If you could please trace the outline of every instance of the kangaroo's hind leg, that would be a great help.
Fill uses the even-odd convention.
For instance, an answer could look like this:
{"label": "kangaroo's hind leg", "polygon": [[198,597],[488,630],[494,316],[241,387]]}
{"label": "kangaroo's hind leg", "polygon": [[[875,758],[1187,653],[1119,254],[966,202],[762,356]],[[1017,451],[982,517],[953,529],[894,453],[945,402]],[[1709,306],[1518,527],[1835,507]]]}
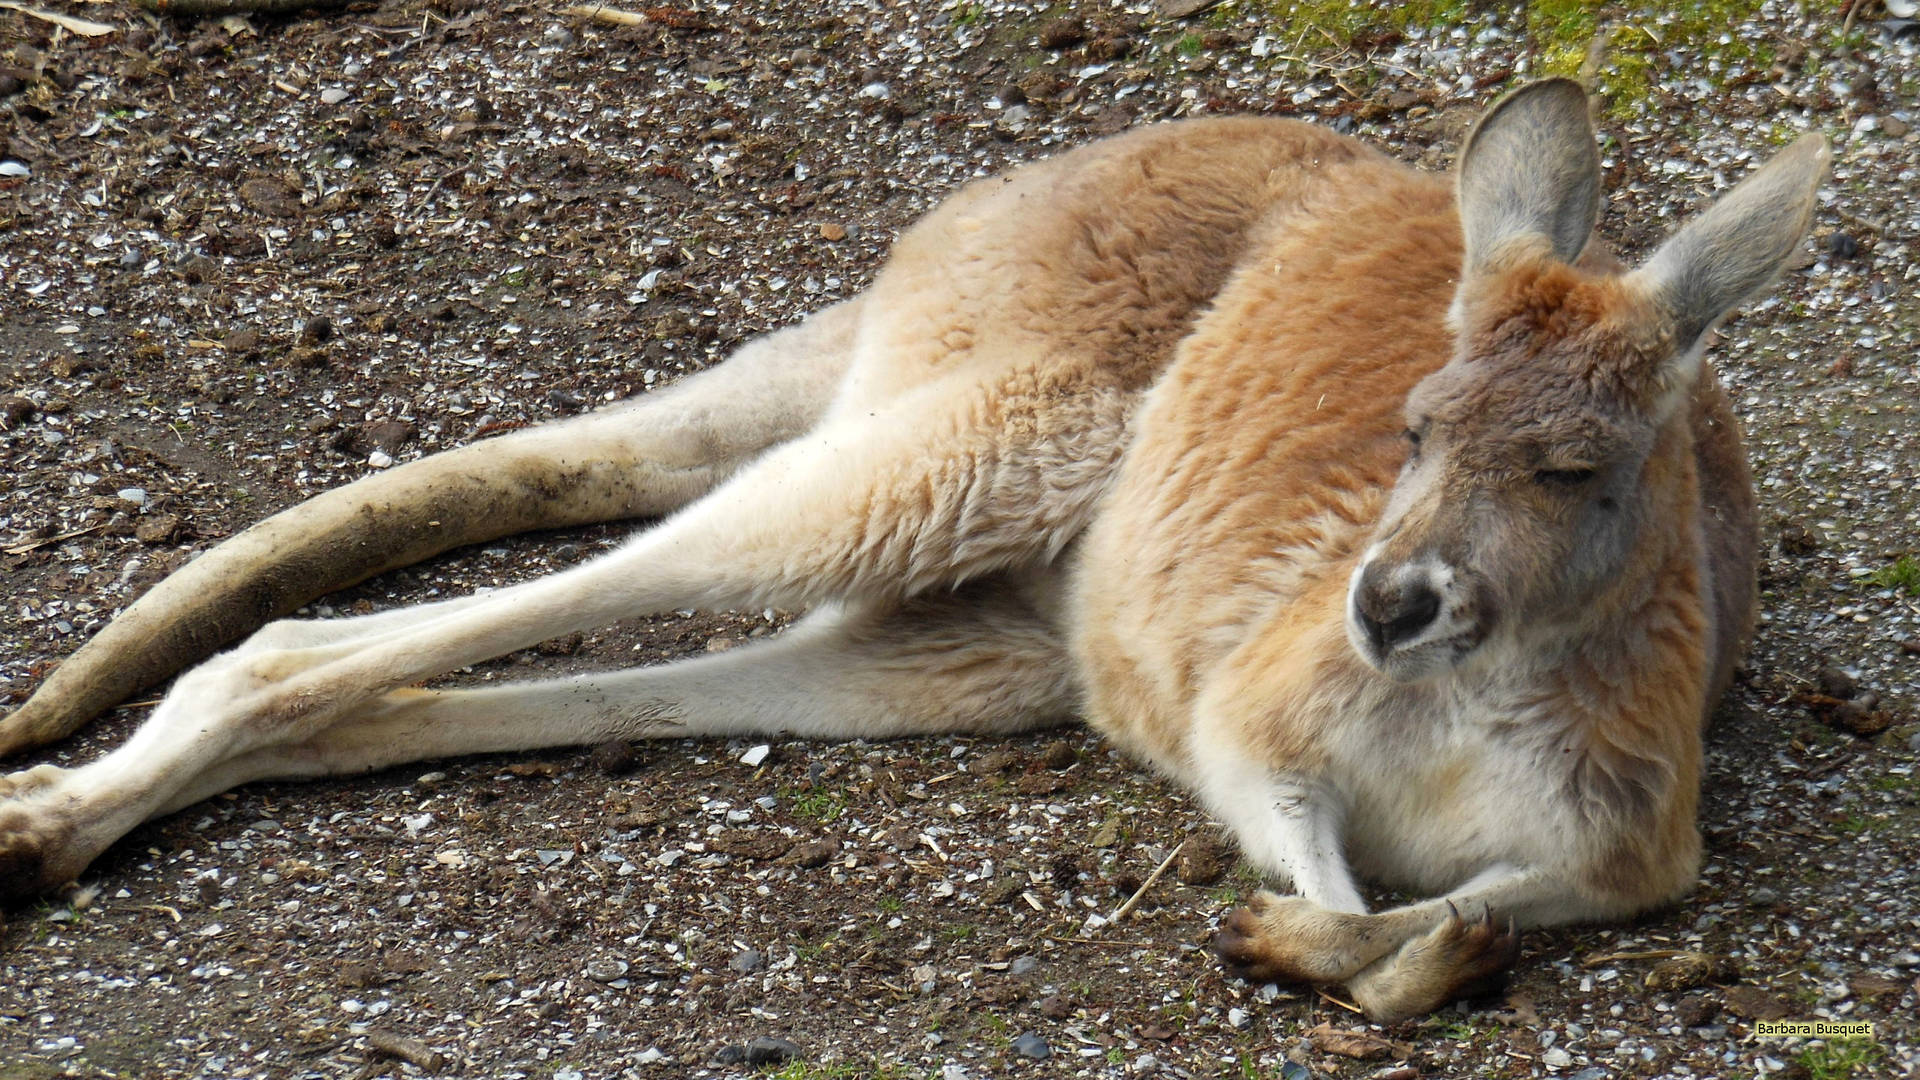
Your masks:
{"label": "kangaroo's hind leg", "polygon": [[477,688],[391,691],[302,743],[266,747],[229,760],[204,774],[160,811],[165,814],[252,780],[355,774],[428,758],[592,743],[621,738],[746,735],[873,739],[946,732],[1011,732],[1064,722],[1077,701],[1072,669],[1054,628],[1036,607],[1034,589],[1050,586],[1053,570],[1045,567],[1042,580],[996,577],[894,606],[827,607],[775,638],[722,653],[643,668]]}
{"label": "kangaroo's hind leg", "polygon": [[[263,521],[198,557],[149,591],[58,668],[27,702],[0,721],[0,757],[62,737],[130,693],[168,676],[317,596],[452,548],[526,530],[665,514],[703,495],[764,450],[811,427],[825,411],[850,360],[863,302],[856,299],[749,343],[725,362],[665,389],[579,417],[542,425],[422,458],[329,491]],[[363,631],[341,622],[282,624],[254,647],[316,644]]]}
{"label": "kangaroo's hind leg", "polygon": [[[103,759],[0,800],[0,878],[20,892],[65,881],[126,830],[176,800],[221,762],[276,745],[305,743],[390,691],[577,629],[602,626],[627,616],[680,607],[808,607],[845,598],[857,604],[886,604],[1009,569],[1046,565],[1083,529],[1118,457],[1131,397],[1103,385],[1070,387],[1017,368],[997,379],[929,383],[859,422],[829,426],[770,450],[717,490],[597,561],[474,599],[432,609],[326,645],[227,653],[184,675],[129,742]],[[542,733],[546,718],[528,717],[527,744],[572,741],[575,732]]]}

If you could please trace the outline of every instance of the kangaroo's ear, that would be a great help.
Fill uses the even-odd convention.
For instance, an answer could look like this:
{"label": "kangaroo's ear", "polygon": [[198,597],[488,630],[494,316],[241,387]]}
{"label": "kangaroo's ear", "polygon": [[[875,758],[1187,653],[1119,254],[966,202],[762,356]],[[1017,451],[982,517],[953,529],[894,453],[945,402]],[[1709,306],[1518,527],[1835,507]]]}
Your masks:
{"label": "kangaroo's ear", "polygon": [[1546,244],[1560,261],[1573,262],[1585,246],[1597,220],[1601,187],[1599,157],[1588,113],[1587,95],[1579,84],[1569,79],[1550,79],[1526,85],[1496,102],[1477,124],[1464,146],[1457,170],[1458,200],[1465,243],[1465,273],[1472,275],[1499,267],[1508,244],[1521,240]]}
{"label": "kangaroo's ear", "polygon": [[1825,137],[1816,133],[1801,137],[1661,245],[1644,266],[1633,274],[1638,284],[1672,312],[1683,353],[1726,314],[1771,283],[1800,244],[1809,227],[1818,187],[1826,175],[1831,154]]}

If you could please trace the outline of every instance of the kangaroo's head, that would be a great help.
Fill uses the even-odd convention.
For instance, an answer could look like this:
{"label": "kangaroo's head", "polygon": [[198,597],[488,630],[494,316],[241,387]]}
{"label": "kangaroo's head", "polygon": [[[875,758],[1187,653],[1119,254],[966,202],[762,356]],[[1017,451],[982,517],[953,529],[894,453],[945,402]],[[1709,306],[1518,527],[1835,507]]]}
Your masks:
{"label": "kangaroo's head", "polygon": [[1501,634],[1524,641],[1529,630],[1576,625],[1614,589],[1630,588],[1638,551],[1651,542],[1691,537],[1695,528],[1688,401],[1703,368],[1700,353],[1707,332],[1734,307],[1772,281],[1805,232],[1829,152],[1821,136],[1805,136],[1666,241],[1641,268],[1622,273],[1575,268],[1597,219],[1601,169],[1583,91],[1572,81],[1552,80],[1524,87],[1495,104],[1470,136],[1457,170],[1464,262],[1450,320],[1457,337],[1451,360],[1412,391],[1404,409],[1409,455],[1349,588],[1348,635],[1366,662],[1396,679],[1412,681],[1450,670]]}

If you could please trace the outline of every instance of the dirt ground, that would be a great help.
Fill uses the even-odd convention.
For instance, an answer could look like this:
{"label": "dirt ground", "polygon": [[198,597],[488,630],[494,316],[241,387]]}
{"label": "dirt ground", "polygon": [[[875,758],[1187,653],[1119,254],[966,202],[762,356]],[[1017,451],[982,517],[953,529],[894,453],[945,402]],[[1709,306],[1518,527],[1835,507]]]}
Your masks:
{"label": "dirt ground", "polygon": [[[1686,903],[1635,923],[1532,934],[1506,995],[1390,1029],[1370,1027],[1326,994],[1227,980],[1206,948],[1215,922],[1256,884],[1191,801],[1075,729],[1005,741],[953,738],[875,745],[677,743],[433,763],[348,782],[252,786],[141,828],[91,868],[79,892],[7,912],[0,930],[0,1077],[712,1076],[917,1077],[1920,1076],[1920,727],[1920,475],[1916,36],[1870,0],[1844,37],[1838,11],[1738,3],[1711,34],[1619,5],[1622,82],[1606,104],[1607,235],[1631,256],[1800,129],[1827,130],[1838,154],[1807,255],[1774,293],[1728,327],[1714,355],[1749,428],[1764,510],[1763,627],[1710,739],[1703,884]],[[1563,54],[1544,2],[1318,24],[1326,5],[1232,4],[1180,21],[1129,4],[752,0],[652,9],[645,25],[612,27],[540,3],[386,0],[288,18],[163,19],[120,3],[41,3],[111,26],[91,39],[0,8],[0,708],[13,703],[147,584],[251,521],[372,469],[654,388],[865,284],[898,229],[964,180],[1137,124],[1203,112],[1272,112],[1317,119],[1443,168],[1470,118],[1501,89]],[[370,610],[527,578],[613,546],[626,526],[488,543],[317,601],[308,615]],[[656,661],[776,632],[784,613],[679,614],[625,624],[474,669],[472,681]],[[1775,1018],[1870,1020],[1873,1042],[1756,1040],[1753,1023]],[[84,761],[141,719],[138,702],[35,760]],[[1188,846],[1124,922],[1105,921],[1183,839]]]}

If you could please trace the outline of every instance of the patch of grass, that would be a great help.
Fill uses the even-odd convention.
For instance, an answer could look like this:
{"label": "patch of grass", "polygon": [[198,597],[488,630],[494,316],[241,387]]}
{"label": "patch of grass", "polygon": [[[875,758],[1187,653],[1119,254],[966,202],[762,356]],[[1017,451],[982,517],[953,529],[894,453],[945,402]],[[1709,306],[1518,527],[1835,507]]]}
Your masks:
{"label": "patch of grass", "polygon": [[970,27],[977,25],[985,20],[987,12],[984,4],[965,1],[955,5],[951,18],[954,25]]}
{"label": "patch of grass", "polygon": [[1910,596],[1920,596],[1920,562],[1907,555],[1903,555],[1899,559],[1867,576],[1865,580],[1879,587],[1898,590]]}
{"label": "patch of grass", "polygon": [[904,900],[896,894],[888,894],[881,897],[878,902],[878,906],[883,913],[896,914],[904,908]]}
{"label": "patch of grass", "polygon": [[1174,52],[1185,58],[1191,58],[1199,55],[1204,46],[1202,37],[1198,34],[1189,32],[1176,39],[1173,45]]}
{"label": "patch of grass", "polygon": [[845,810],[845,799],[839,791],[825,788],[815,788],[803,791],[788,791],[785,797],[792,798],[793,813],[824,823],[837,819]]}
{"label": "patch of grass", "polygon": [[795,947],[795,952],[799,960],[809,962],[818,959],[832,946],[837,943],[839,939],[837,934],[830,934],[817,942],[804,944]]}
{"label": "patch of grass", "polygon": [[1851,836],[1858,836],[1864,834],[1870,830],[1872,824],[1870,820],[1858,814],[1848,814],[1831,824],[1834,831],[1842,835]]}
{"label": "patch of grass", "polygon": [[1407,0],[1401,3],[1353,3],[1348,0],[1270,0],[1266,6],[1279,28],[1309,49],[1328,44],[1345,47],[1364,35],[1386,31],[1404,32],[1415,27],[1431,30],[1447,29],[1465,24],[1470,14],[1469,0]]}
{"label": "patch of grass", "polygon": [[1868,785],[1871,790],[1882,793],[1911,793],[1920,792],[1920,777],[1889,774],[1873,778]]}
{"label": "patch of grass", "polygon": [[1879,1044],[1868,1039],[1833,1039],[1819,1046],[1807,1047],[1797,1059],[1812,1080],[1850,1080],[1851,1077],[1873,1075],[1873,1069],[1884,1056]]}

